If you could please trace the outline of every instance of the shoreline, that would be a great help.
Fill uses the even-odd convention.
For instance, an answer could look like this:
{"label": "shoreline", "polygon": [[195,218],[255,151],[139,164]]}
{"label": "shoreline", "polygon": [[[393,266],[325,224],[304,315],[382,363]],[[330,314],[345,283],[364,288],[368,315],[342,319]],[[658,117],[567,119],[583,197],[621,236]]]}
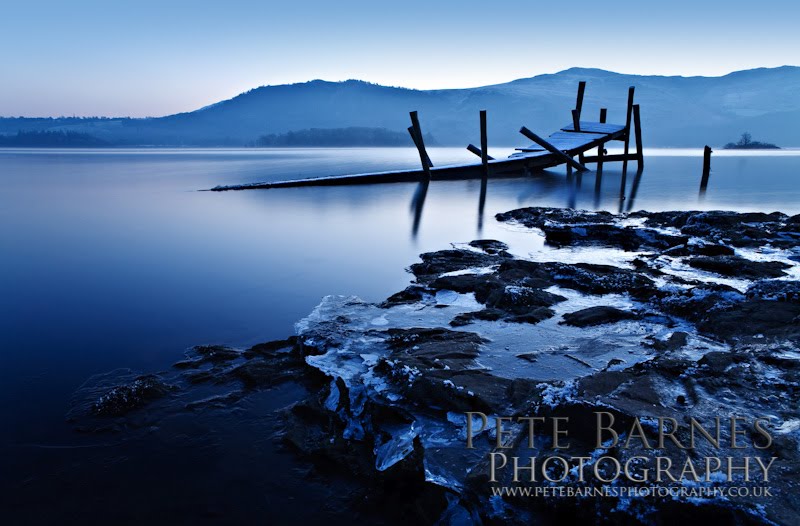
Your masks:
{"label": "shoreline", "polygon": [[[517,523],[524,517],[557,518],[566,513],[647,523],[656,516],[689,521],[699,513],[723,513],[732,520],[788,524],[800,509],[791,474],[800,468],[798,390],[800,378],[800,252],[800,215],[721,212],[637,212],[623,215],[530,207],[498,214],[497,219],[545,236],[545,242],[569,255],[569,262],[542,261],[509,253],[503,241],[481,240],[426,254],[410,268],[416,282],[377,305],[352,297],[328,296],[297,327],[297,336],[240,350],[215,346],[197,347],[170,372],[136,377],[118,385],[90,385],[79,393],[69,419],[85,432],[129,428],[131,414],[168,408],[199,410],[234,405],[255,391],[295,384],[306,394],[282,410],[281,442],[319,470],[353,478],[357,487],[349,504],[371,517],[391,508],[401,518],[427,523],[462,517]],[[625,448],[595,444],[591,423],[599,407],[625,425],[617,432],[630,438],[632,421],[640,422],[641,435],[663,432],[659,417],[681,422],[691,417],[707,423],[717,417],[772,418],[770,447],[733,449],[705,441],[690,452],[699,458],[754,458],[765,465],[776,455],[769,482],[776,494],[765,508],[763,498],[681,500],[635,496],[582,501],[493,496],[491,488],[515,486],[511,471],[490,482],[489,460],[498,447],[507,448],[507,459],[532,457],[522,426],[467,434],[469,412],[508,417],[570,418],[570,447],[553,452],[555,426],[551,422],[532,444],[537,454],[617,458],[621,462],[664,457],[681,466],[686,450],[668,445],[656,453],[642,443]],[[564,473],[560,485],[578,489],[597,486]],[[626,261],[616,265],[597,264],[598,255],[610,251]],[[200,386],[221,390],[218,394],[191,399]],[[466,438],[474,439],[476,448],[466,448]],[[731,430],[717,431],[730,442]],[[724,485],[715,477],[709,486]],[[359,502],[369,493],[371,504]]]}

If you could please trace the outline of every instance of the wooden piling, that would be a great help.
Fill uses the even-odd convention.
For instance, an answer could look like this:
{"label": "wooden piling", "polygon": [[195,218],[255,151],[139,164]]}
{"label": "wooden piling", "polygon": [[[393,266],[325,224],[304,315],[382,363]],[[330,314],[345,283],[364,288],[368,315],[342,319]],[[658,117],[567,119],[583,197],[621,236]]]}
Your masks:
{"label": "wooden piling", "polygon": [[[482,153],[481,149],[477,147],[472,144],[470,144],[465,148],[469,151],[479,157],[482,157]],[[487,160],[496,160],[491,156],[487,155]]]}
{"label": "wooden piling", "polygon": [[[599,192],[601,183],[603,164],[603,160],[605,153],[605,144],[598,145],[597,162],[596,191],[596,193],[599,197]],[[606,123],[607,115],[607,108],[600,108],[599,123]]]}
{"label": "wooden piling", "polygon": [[630,137],[630,132],[633,108],[634,93],[635,87],[629,87],[628,95],[625,130],[624,148],[623,173],[626,173],[629,153]]}
{"label": "wooden piling", "polygon": [[411,111],[410,116],[413,130],[413,134],[415,137],[415,144],[418,150],[423,171],[426,178],[430,179],[431,176],[430,171],[432,164],[424,146],[423,134],[422,134],[417,111]]}
{"label": "wooden piling", "polygon": [[525,127],[523,126],[519,132],[537,144],[543,147],[560,158],[564,162],[565,162],[570,166],[580,171],[589,171],[589,169],[576,161],[571,157],[534,133]]}
{"label": "wooden piling", "polygon": [[[408,132],[411,137],[414,144],[417,148],[419,151],[420,146],[415,132],[413,126],[407,128]],[[429,167],[433,167],[433,165],[431,161],[426,152],[425,155],[427,163]]]}
{"label": "wooden piling", "polygon": [[[578,119],[580,119],[586,83],[585,81],[580,81],[578,87],[575,109],[577,113]],[[576,126],[575,131],[578,131],[578,128]]]}
{"label": "wooden piling", "polygon": [[[585,81],[580,81],[578,87],[575,109],[572,111],[573,119],[573,128],[575,132],[580,132],[580,120],[586,83]],[[584,165],[584,156],[582,152],[578,156],[578,162]]]}
{"label": "wooden piling", "polygon": [[641,126],[640,113],[640,106],[636,103],[633,107],[633,114],[635,135],[637,154],[637,164],[638,170],[643,170],[643,147]]}
{"label": "wooden piling", "polygon": [[484,178],[488,176],[488,147],[487,124],[487,119],[486,110],[480,110],[480,124],[481,146],[481,160],[483,167]]}
{"label": "wooden piling", "polygon": [[704,148],[703,170],[700,189],[701,194],[704,194],[707,188],[709,178],[710,174],[710,170],[711,156],[712,150],[710,146],[706,145]]}

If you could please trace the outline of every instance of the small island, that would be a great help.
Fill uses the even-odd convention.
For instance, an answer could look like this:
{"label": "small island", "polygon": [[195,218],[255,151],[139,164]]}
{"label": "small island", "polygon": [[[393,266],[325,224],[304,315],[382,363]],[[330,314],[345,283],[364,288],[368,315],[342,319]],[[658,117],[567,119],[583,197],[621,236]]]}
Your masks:
{"label": "small island", "polygon": [[727,150],[732,149],[780,149],[780,147],[774,144],[761,142],[752,140],[752,136],[747,131],[741,135],[740,140],[736,143],[728,143],[722,148]]}

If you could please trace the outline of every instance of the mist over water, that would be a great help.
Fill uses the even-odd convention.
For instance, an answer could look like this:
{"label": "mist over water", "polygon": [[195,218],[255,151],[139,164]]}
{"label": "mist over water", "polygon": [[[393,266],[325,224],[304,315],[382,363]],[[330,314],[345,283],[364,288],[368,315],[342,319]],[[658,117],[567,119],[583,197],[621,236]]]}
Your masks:
{"label": "mist over water", "polygon": [[[640,177],[632,162],[625,179],[625,201],[619,199],[622,178],[619,163],[607,164],[598,188],[595,171],[568,179],[562,167],[523,179],[490,179],[483,189],[480,180],[363,186],[283,189],[217,193],[197,191],[219,185],[397,169],[416,166],[419,158],[413,149],[286,150],[0,150],[0,370],[0,442],[14,455],[4,455],[1,472],[12,489],[23,479],[59,480],[76,453],[42,455],[40,447],[70,447],[81,443],[63,420],[72,393],[90,376],[120,368],[147,371],[166,369],[195,344],[218,343],[240,347],[293,334],[293,325],[329,294],[356,295],[375,302],[405,287],[411,276],[403,270],[423,253],[478,238],[502,239],[522,253],[542,250],[543,238],[494,221],[495,213],[526,206],[572,207],[613,211],[699,209],[800,213],[800,150],[764,153],[715,152],[707,195],[698,196],[702,166],[702,150],[648,150]],[[475,160],[462,149],[432,148],[429,154],[436,165]],[[184,468],[194,460],[166,446],[162,453]],[[220,467],[205,466],[212,481]],[[230,445],[223,439],[215,446],[230,453]],[[232,469],[247,459],[233,454]],[[512,151],[491,151],[498,158]],[[188,483],[176,474],[175,484]]]}

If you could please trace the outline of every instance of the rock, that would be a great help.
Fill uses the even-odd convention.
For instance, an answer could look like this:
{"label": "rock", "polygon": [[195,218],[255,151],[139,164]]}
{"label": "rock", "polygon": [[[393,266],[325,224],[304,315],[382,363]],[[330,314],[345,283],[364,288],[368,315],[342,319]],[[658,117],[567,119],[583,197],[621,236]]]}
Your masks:
{"label": "rock", "polygon": [[476,320],[495,321],[503,318],[507,316],[507,313],[498,309],[487,308],[479,311],[475,311],[461,314],[455,317],[450,323],[450,325],[455,327],[462,326],[469,324]]}
{"label": "rock", "polygon": [[479,296],[477,293],[475,298],[484,303],[489,307],[498,309],[516,315],[523,315],[541,307],[548,307],[565,300],[566,298],[540,289],[510,285],[508,286],[492,288]]}
{"label": "rock", "polygon": [[92,406],[92,413],[97,416],[110,417],[116,417],[125,415],[132,411],[139,409],[151,402],[168,394],[172,388],[155,375],[145,375],[137,378],[131,383],[114,387],[97,399]]}
{"label": "rock", "polygon": [[709,313],[729,309],[745,299],[744,295],[736,289],[727,285],[712,283],[702,283],[689,289],[677,288],[666,290],[660,290],[653,299],[654,303],[666,313],[680,316],[692,321],[700,321]]}
{"label": "rock", "polygon": [[772,280],[763,280],[754,283],[747,289],[746,296],[750,299],[756,299],[782,301],[800,302],[800,281]]}
{"label": "rock", "polygon": [[422,371],[433,369],[441,369],[446,367],[457,370],[462,370],[470,367],[479,353],[479,346],[486,341],[475,333],[443,329],[411,328],[413,329],[389,329],[387,343],[392,351],[392,359],[400,360],[404,366]]}
{"label": "rock", "polygon": [[689,245],[690,252],[695,255],[712,256],[733,256],[735,252],[733,248],[724,245],[711,243],[705,243],[701,244]]}
{"label": "rock", "polygon": [[234,360],[240,357],[241,353],[237,350],[226,346],[218,345],[199,345],[201,346],[196,346],[192,349],[201,363],[208,362],[212,362],[216,363]]}
{"label": "rock", "polygon": [[551,224],[573,224],[596,223],[609,223],[613,222],[615,218],[613,214],[603,211],[594,212],[569,209],[550,208],[540,207],[531,207],[518,209],[503,213],[496,214],[496,220],[503,222],[516,221],[530,228],[539,228]]}
{"label": "rock", "polygon": [[509,247],[505,243],[495,240],[474,240],[469,243],[469,246],[480,249],[489,254],[499,254],[507,251]]}
{"label": "rock", "polygon": [[635,271],[612,266],[583,263],[571,265],[559,263],[550,263],[549,267],[554,281],[561,286],[592,294],[628,293],[636,297],[650,297],[655,291],[654,282],[649,278]]}
{"label": "rock", "polygon": [[698,329],[706,333],[728,341],[739,339],[753,340],[761,337],[770,340],[787,340],[800,343],[800,303],[782,302],[763,300],[748,300],[737,303],[726,310],[710,311],[698,325]]}
{"label": "rock", "polygon": [[757,279],[781,277],[787,275],[782,271],[790,266],[780,261],[754,261],[736,256],[698,256],[691,258],[687,263],[694,268],[713,272],[725,276],[752,279]]}
{"label": "rock", "polygon": [[608,306],[596,306],[565,314],[561,323],[578,327],[584,327],[612,323],[624,320],[633,319],[637,317],[636,313]]}
{"label": "rock", "polygon": [[415,303],[422,301],[426,293],[429,293],[429,289],[426,287],[414,284],[401,291],[392,295],[379,305],[383,308],[389,308],[397,305]]}
{"label": "rock", "polygon": [[505,258],[499,255],[495,255],[469,250],[452,249],[429,253],[425,253],[421,255],[422,262],[411,265],[410,269],[417,279],[423,281],[429,280],[444,273],[473,268],[477,268],[486,267],[498,264]]}
{"label": "rock", "polygon": [[655,349],[659,351],[673,351],[684,347],[688,342],[688,335],[686,332],[676,331],[665,341],[653,339],[650,345]]}

